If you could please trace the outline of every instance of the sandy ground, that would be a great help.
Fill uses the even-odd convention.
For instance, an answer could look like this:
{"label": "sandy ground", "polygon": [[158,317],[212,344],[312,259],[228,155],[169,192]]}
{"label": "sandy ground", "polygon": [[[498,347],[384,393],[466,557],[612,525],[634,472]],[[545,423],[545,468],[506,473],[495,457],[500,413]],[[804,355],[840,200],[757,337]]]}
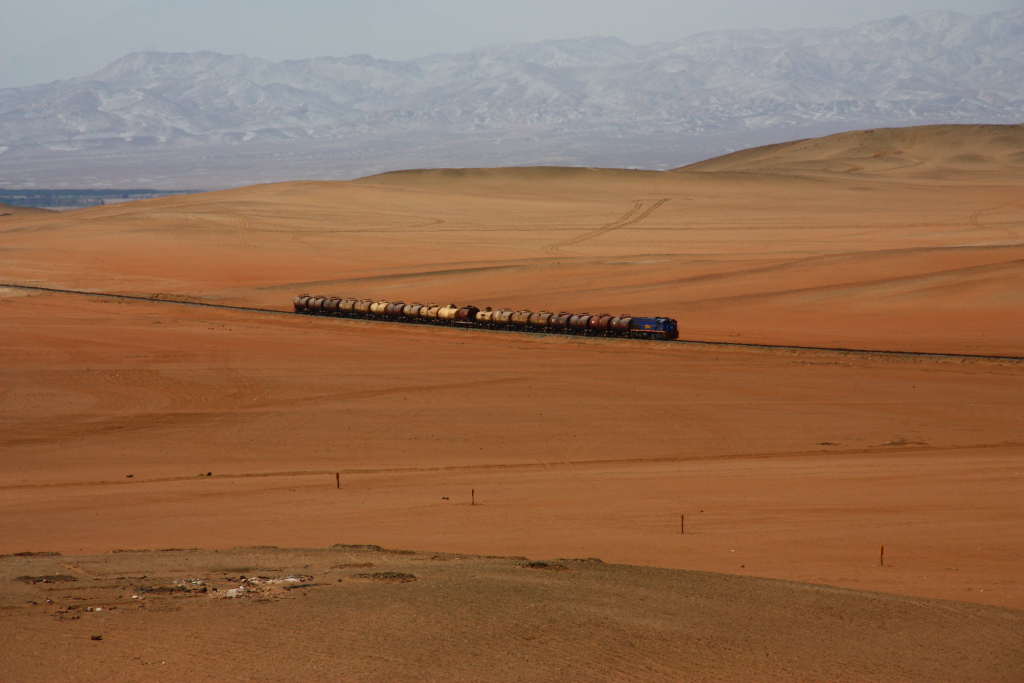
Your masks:
{"label": "sandy ground", "polygon": [[[116,549],[207,548],[264,545],[323,548],[339,543],[532,558],[597,557],[608,563],[719,572],[998,606],[1024,610],[1024,447],[1021,362],[740,349],[621,340],[590,340],[260,314],[9,289],[1,290],[0,552],[102,553]],[[689,339],[1024,356],[1024,180],[1020,127],[940,128],[908,134],[881,130],[776,152],[774,167],[764,155],[671,173],[560,169],[405,172],[345,183],[292,183],[50,214],[0,216],[0,282],[286,308],[300,290],[395,299],[672,315]],[[921,663],[943,648],[941,636],[913,627]],[[19,630],[24,612],[7,609],[4,630]],[[864,668],[847,679],[886,679]],[[886,155],[915,162],[880,166]]]}
{"label": "sandy ground", "polygon": [[0,658],[7,680],[314,681],[747,681],[1019,681],[1024,659],[1019,640],[1024,614],[1016,610],[708,573],[612,565],[584,558],[547,561],[332,546],[318,551],[264,548],[211,551],[130,552],[89,556],[0,558],[0,580],[10,587],[1,598],[7,626]]}
{"label": "sandy ground", "polygon": [[[353,182],[289,183],[72,211],[71,214],[3,217],[3,280],[23,283],[137,293],[161,293],[284,308],[298,291],[484,305],[666,315],[680,319],[683,336],[708,340],[1024,355],[1024,127],[938,128],[939,143],[904,145],[892,135],[868,136],[872,142],[830,138],[832,145],[814,148],[822,170],[794,170],[784,149],[773,170],[635,172],[593,169],[447,170],[393,173]],[[906,168],[850,170],[863,148],[894,151]],[[951,128],[982,152],[951,162],[940,156]],[[990,139],[993,128],[1007,152],[996,158]]]}

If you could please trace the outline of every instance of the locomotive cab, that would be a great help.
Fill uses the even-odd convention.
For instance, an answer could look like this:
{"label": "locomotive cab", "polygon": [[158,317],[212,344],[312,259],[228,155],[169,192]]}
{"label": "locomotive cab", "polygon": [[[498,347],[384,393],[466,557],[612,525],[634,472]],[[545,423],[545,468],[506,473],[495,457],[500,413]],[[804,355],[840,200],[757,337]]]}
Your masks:
{"label": "locomotive cab", "polygon": [[630,336],[634,338],[641,338],[671,340],[678,339],[678,328],[676,319],[666,318],[634,318],[631,323]]}

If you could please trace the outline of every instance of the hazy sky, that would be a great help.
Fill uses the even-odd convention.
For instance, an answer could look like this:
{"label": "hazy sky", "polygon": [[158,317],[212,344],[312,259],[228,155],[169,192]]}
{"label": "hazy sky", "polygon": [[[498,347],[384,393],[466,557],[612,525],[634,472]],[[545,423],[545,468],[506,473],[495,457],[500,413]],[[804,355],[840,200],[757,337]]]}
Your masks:
{"label": "hazy sky", "polygon": [[275,60],[363,53],[386,59],[405,59],[440,52],[456,52],[491,44],[598,35],[615,36],[635,44],[675,40],[701,31],[744,28],[848,27],[869,20],[941,9],[977,14],[1024,6],[1023,0],[423,0],[0,0],[0,87],[26,85],[89,74],[127,53],[140,50],[239,53]]}

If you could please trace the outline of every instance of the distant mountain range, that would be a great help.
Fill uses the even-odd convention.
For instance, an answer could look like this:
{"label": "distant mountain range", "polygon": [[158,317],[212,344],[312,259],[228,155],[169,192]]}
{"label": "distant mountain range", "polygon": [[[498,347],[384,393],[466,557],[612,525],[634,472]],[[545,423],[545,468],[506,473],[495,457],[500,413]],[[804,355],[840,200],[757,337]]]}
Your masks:
{"label": "distant mountain range", "polygon": [[[743,146],[847,129],[892,125],[977,122],[1024,122],[1024,8],[977,17],[939,11],[872,22],[849,29],[705,32],[671,43],[635,46],[614,38],[591,38],[488,47],[455,55],[441,54],[399,63],[362,55],[275,62],[238,55],[136,52],[87,77],[0,91],[0,185],[37,184],[64,168],[90,182],[116,182],[96,165],[97,160],[138,158],[127,166],[146,174],[137,159],[164,159],[169,167],[203,161],[213,184],[232,185],[256,180],[298,177],[350,177],[422,160],[424,165],[589,164],[606,157],[614,165],[662,167],[674,164],[666,149],[676,150],[677,165]],[[265,166],[269,158],[291,158],[277,178]]]}

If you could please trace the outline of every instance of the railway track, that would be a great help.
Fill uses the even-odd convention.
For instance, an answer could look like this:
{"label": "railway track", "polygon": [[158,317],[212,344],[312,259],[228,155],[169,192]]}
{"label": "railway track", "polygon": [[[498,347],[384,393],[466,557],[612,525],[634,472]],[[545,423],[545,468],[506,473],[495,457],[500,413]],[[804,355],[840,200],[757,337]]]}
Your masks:
{"label": "railway track", "polygon": [[[825,352],[864,356],[877,356],[967,359],[1023,362],[1024,356],[1013,356],[909,351],[831,347],[710,341],[687,339],[679,339],[665,343],[753,349]],[[15,284],[11,283],[0,283],[0,288],[91,297],[199,307],[234,311],[289,316],[296,316],[292,310],[281,310],[169,299],[159,297],[108,293]],[[516,334],[530,334],[504,330],[492,330],[499,332],[510,332]],[[388,321],[368,321],[386,323]]]}

